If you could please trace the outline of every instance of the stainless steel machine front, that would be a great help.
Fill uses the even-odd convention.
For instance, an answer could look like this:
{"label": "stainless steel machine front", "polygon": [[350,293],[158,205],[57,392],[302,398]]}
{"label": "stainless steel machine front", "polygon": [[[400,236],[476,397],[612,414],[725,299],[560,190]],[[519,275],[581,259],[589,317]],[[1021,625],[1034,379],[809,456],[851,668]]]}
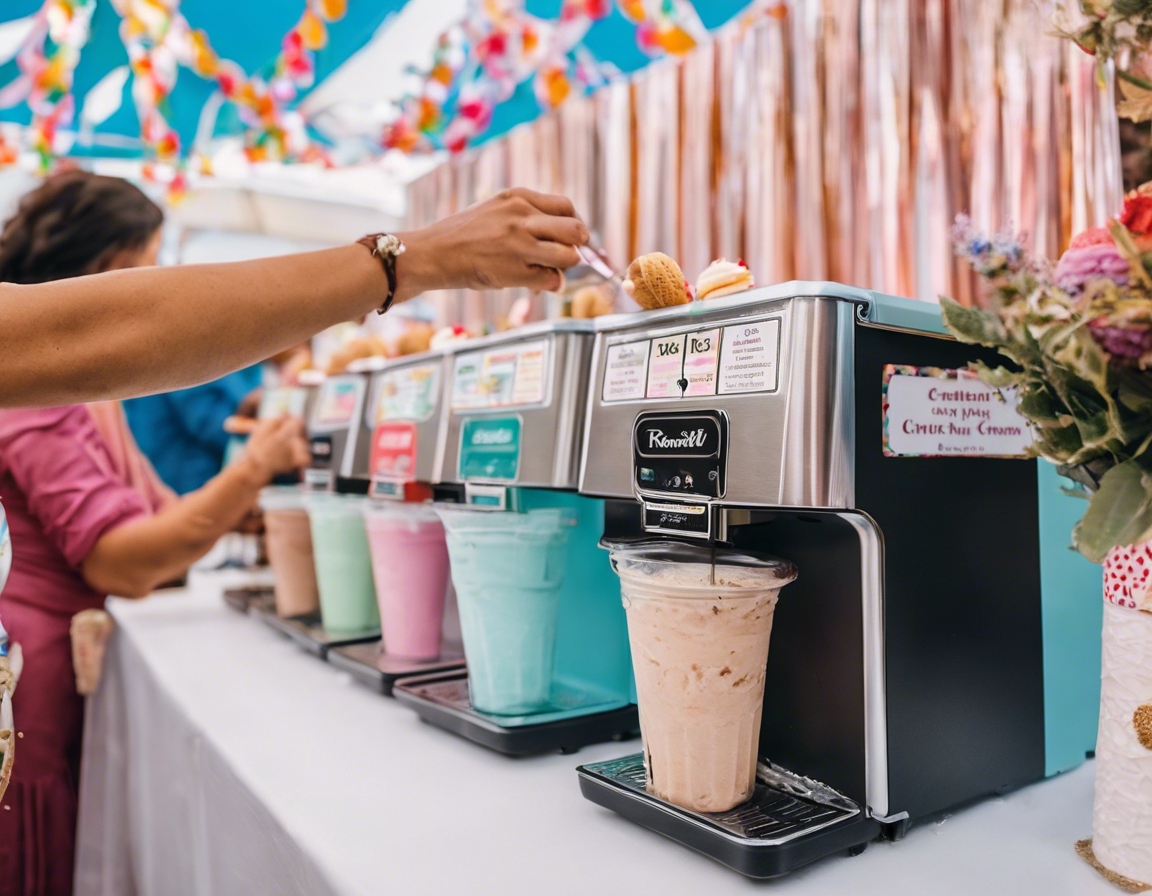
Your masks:
{"label": "stainless steel machine front", "polygon": [[[642,496],[646,501],[721,502],[728,507],[847,508],[853,506],[853,335],[858,303],[841,298],[784,294],[776,287],[682,308],[602,318],[598,322],[580,480],[581,493],[610,497]],[[657,423],[644,431],[648,441],[640,450],[655,449],[666,457],[693,452],[690,442],[703,424],[692,411],[739,418],[742,424],[726,433],[719,465],[726,467],[723,482],[635,481],[630,460],[638,413],[642,410]],[[689,431],[680,426],[680,416],[688,417]],[[662,422],[658,414],[666,407],[670,416]],[[727,457],[741,459],[728,465]]]}
{"label": "stainless steel machine front", "polygon": [[[463,343],[448,350],[445,371],[450,385],[446,392],[435,479],[437,483],[465,482],[470,485],[517,486],[563,489],[576,489],[587,391],[587,373],[593,338],[592,322],[572,320],[529,325],[515,331]],[[473,448],[490,448],[501,439],[511,439],[516,450],[509,452],[509,466],[472,465]],[[509,427],[500,431],[485,426],[484,421],[508,421]]]}

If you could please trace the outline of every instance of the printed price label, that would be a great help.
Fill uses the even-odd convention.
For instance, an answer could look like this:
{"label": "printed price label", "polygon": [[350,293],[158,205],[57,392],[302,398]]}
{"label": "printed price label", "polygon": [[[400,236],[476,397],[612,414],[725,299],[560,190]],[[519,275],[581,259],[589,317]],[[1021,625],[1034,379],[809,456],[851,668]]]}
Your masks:
{"label": "printed price label", "polygon": [[276,418],[286,415],[303,418],[307,402],[307,390],[302,387],[278,387],[265,391],[261,399],[257,413],[257,418],[261,420]]}
{"label": "printed price label", "polygon": [[546,339],[521,345],[504,346],[485,352],[477,352],[459,356],[455,359],[452,394],[452,410],[510,407],[544,402],[550,344]]}
{"label": "printed price label", "polygon": [[1016,411],[1015,389],[994,389],[983,383],[971,371],[886,365],[884,369],[884,455],[889,456],[939,456],[1025,458],[1033,440],[1026,420]]}
{"label": "printed price label", "polygon": [[730,325],[724,328],[722,351],[719,368],[718,394],[734,394],[763,391],[774,391],[778,385],[778,363],[780,328],[780,319],[771,319],[754,323]]}
{"label": "printed price label", "polygon": [[687,334],[683,370],[687,386],[684,396],[715,395],[717,386],[717,367],[720,354],[720,329],[711,330]]}
{"label": "printed price label", "polygon": [[510,403],[514,405],[523,405],[540,403],[544,400],[546,371],[547,343],[542,341],[521,345],[517,351],[516,370]]}
{"label": "printed price label", "polygon": [[646,341],[610,346],[607,351],[602,399],[605,402],[644,398],[646,382],[650,342]]}
{"label": "printed price label", "polygon": [[683,394],[679,383],[682,378],[685,347],[685,335],[680,335],[652,340],[649,359],[646,398],[658,398],[679,397]]}
{"label": "printed price label", "polygon": [[385,371],[380,377],[375,408],[375,425],[390,420],[412,420],[421,422],[430,418],[435,410],[440,378],[440,366],[436,364],[427,364]]}
{"label": "printed price label", "polygon": [[349,426],[355,417],[359,409],[365,387],[365,380],[359,376],[328,378],[323,384],[318,406],[317,421],[321,426],[334,429]]}

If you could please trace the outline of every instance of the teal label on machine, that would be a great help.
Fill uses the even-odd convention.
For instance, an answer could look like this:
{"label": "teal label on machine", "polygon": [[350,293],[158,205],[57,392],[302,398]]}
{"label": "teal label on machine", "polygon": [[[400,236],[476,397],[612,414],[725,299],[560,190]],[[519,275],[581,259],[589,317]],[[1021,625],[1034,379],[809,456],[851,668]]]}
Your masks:
{"label": "teal label on machine", "polygon": [[521,446],[521,419],[517,416],[466,419],[462,424],[458,468],[458,474],[461,481],[478,480],[514,481],[518,478]]}

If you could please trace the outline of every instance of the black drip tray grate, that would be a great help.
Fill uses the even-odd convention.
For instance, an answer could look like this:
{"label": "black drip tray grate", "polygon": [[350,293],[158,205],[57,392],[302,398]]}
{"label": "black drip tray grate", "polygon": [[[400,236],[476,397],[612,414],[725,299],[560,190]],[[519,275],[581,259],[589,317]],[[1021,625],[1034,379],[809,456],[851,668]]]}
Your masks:
{"label": "black drip tray grate", "polygon": [[527,755],[554,751],[570,752],[586,745],[633,736],[639,729],[637,711],[634,704],[598,690],[554,683],[551,704],[542,712],[520,716],[497,716],[479,712],[471,706],[466,669],[401,679],[396,682],[393,695],[416,710],[423,720],[489,748],[510,755]]}
{"label": "black drip tray grate", "polygon": [[578,770],[583,795],[592,801],[709,856],[752,878],[776,877],[812,861],[837,852],[857,849],[879,835],[879,827],[856,803],[828,787],[761,760],[753,798],[723,813],[700,813],[675,806],[649,794],[642,754],[637,753],[614,760],[581,766]]}
{"label": "black drip tray grate", "polygon": [[[736,837],[767,843],[782,843],[859,814],[859,809],[855,804],[829,789],[761,761],[753,799],[724,813],[699,813],[666,804],[671,809],[712,825]],[[647,780],[642,754],[634,754],[620,759],[584,766],[587,771],[637,792],[654,801],[663,802],[647,792]]]}

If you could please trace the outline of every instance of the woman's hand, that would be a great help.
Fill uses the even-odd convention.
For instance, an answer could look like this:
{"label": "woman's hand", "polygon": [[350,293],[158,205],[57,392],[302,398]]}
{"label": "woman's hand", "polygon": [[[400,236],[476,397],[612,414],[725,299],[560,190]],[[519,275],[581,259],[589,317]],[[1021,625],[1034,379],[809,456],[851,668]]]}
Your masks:
{"label": "woman's hand", "polygon": [[578,263],[577,247],[588,242],[589,233],[567,198],[514,187],[419,231],[399,234],[407,250],[397,258],[397,302],[405,301],[427,290],[453,288],[496,289],[521,286],[538,290],[557,291],[563,283],[562,271]]}
{"label": "woman's hand", "polygon": [[264,485],[277,475],[306,467],[310,461],[310,452],[305,438],[303,422],[297,418],[283,417],[260,421],[253,430],[245,447],[243,460]]}

